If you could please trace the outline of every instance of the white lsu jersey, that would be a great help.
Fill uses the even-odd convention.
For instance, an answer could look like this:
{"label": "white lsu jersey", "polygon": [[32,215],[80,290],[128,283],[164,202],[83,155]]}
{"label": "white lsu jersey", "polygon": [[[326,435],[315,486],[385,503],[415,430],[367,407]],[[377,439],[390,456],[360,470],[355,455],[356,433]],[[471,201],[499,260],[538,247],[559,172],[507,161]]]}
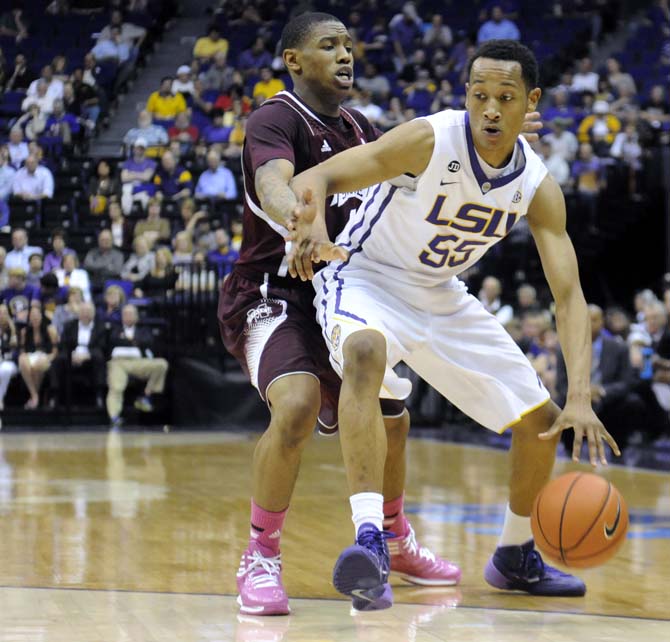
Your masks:
{"label": "white lsu jersey", "polygon": [[517,221],[525,215],[538,187],[548,173],[545,166],[523,138],[519,137],[515,154],[516,163],[510,172],[495,178],[488,178],[479,161],[471,134],[467,111],[446,110],[424,118],[433,126],[435,137],[434,151],[425,171],[417,178],[401,177],[376,185],[338,237],[336,242],[348,249],[350,256],[346,262],[330,264],[320,275],[323,280],[343,270],[363,270],[368,278],[381,277],[391,290],[396,287],[409,292],[414,288],[431,288],[443,284],[475,263],[496,243],[506,236]]}

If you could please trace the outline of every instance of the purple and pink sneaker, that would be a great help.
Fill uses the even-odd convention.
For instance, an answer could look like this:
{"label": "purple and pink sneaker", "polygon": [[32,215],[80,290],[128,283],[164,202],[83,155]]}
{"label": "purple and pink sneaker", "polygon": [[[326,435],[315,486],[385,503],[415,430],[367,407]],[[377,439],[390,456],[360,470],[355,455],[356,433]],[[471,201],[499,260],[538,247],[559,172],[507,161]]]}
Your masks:
{"label": "purple and pink sneaker", "polygon": [[393,600],[392,590],[388,582],[390,563],[388,548],[386,542],[390,534],[380,530],[372,524],[366,523],[359,527],[356,543],[343,551],[336,562],[333,573],[333,584],[339,592],[352,598],[352,605],[357,610],[365,611],[386,609],[392,606]]}
{"label": "purple and pink sneaker", "polygon": [[521,591],[537,596],[570,597],[582,597],[586,591],[585,583],[577,577],[562,572],[544,563],[540,554],[535,548],[532,539],[522,545],[498,547],[488,562],[484,574],[485,580],[493,587],[504,590]]}
{"label": "purple and pink sneaker", "polygon": [[439,557],[428,549],[419,545],[412,527],[407,521],[407,534],[402,537],[390,538],[387,542],[390,554],[390,564],[391,572],[398,575],[407,582],[414,584],[426,586],[448,586],[458,584],[461,578],[461,571],[459,567],[452,563]]}
{"label": "purple and pink sneaker", "polygon": [[237,600],[241,613],[252,615],[285,615],[290,613],[288,598],[282,582],[282,572],[280,555],[272,556],[263,555],[257,546],[251,545],[242,556],[237,574],[237,585],[239,594]]}

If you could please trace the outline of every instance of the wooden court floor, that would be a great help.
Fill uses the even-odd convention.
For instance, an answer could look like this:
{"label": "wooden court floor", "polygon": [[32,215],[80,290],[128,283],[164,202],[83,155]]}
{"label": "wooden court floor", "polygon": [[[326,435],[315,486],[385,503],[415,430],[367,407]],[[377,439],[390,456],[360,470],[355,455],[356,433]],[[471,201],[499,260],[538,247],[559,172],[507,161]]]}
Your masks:
{"label": "wooden court floor", "polygon": [[[32,434],[0,436],[0,642],[350,642],[470,642],[577,642],[581,641],[670,642],[670,608],[667,595],[670,576],[670,474],[615,467],[603,472],[625,495],[633,518],[629,539],[617,557],[606,566],[582,573],[589,590],[583,599],[554,599],[502,594],[483,582],[482,569],[496,542],[506,499],[506,457],[504,452],[421,439],[410,440],[406,506],[420,542],[463,565],[464,579],[458,588],[440,589],[394,584],[395,607],[382,613],[352,614],[348,602],[341,600],[330,584],[332,566],[341,549],[351,543],[353,533],[337,439],[315,437],[304,456],[302,473],[284,532],[282,552],[293,612],[290,617],[260,618],[238,616],[235,601],[235,571],[248,534],[249,462],[257,434],[221,433],[154,434]],[[558,462],[556,474],[576,468],[573,463]]]}

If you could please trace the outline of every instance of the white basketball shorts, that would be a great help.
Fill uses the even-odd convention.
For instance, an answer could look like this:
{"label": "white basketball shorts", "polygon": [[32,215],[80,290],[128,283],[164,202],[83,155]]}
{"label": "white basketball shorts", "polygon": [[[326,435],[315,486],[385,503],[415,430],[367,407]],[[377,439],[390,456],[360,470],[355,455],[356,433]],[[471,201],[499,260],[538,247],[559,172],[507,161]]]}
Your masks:
{"label": "white basketball shorts", "polygon": [[[462,411],[487,428],[500,433],[549,400],[549,393],[525,356],[500,324],[456,277],[438,292],[415,288],[416,305],[412,305],[393,292],[392,285],[371,279],[369,271],[344,269],[336,272],[327,268],[318,273],[314,283],[316,289],[315,304],[317,317],[330,352],[331,364],[342,377],[343,352],[342,348],[349,335],[363,329],[374,329],[385,335],[387,350],[387,367],[380,395],[382,398],[405,399],[411,393],[411,382],[398,376],[392,368],[402,360],[420,376]],[[440,303],[423,305],[427,301],[438,302],[437,295]]]}

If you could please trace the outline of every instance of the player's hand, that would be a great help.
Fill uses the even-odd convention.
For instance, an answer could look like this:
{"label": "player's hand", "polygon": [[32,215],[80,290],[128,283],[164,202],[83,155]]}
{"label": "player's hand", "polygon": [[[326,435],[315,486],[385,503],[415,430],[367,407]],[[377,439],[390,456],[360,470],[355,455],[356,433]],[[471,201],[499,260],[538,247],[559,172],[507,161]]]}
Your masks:
{"label": "player's hand", "polygon": [[607,460],[605,455],[604,440],[609,444],[616,456],[620,456],[621,452],[615,440],[607,431],[592,409],[589,403],[572,403],[568,402],[562,412],[548,431],[539,435],[541,440],[549,440],[559,435],[562,431],[570,428],[574,429],[574,440],[572,458],[575,462],[579,462],[584,435],[588,439],[589,459],[592,466],[597,467],[598,461],[603,465],[607,465]]}
{"label": "player's hand", "polygon": [[539,112],[535,111],[526,114],[521,134],[530,143],[539,141],[539,136],[538,132],[543,128],[543,122],[540,120],[541,116]]}
{"label": "player's hand", "polygon": [[325,223],[324,216],[320,215],[312,191],[307,189],[301,196],[287,225],[289,232],[285,238],[287,242],[287,257],[289,272],[293,278],[298,277],[303,281],[310,280],[314,277],[313,264],[323,261],[346,260],[348,252],[330,241]]}

